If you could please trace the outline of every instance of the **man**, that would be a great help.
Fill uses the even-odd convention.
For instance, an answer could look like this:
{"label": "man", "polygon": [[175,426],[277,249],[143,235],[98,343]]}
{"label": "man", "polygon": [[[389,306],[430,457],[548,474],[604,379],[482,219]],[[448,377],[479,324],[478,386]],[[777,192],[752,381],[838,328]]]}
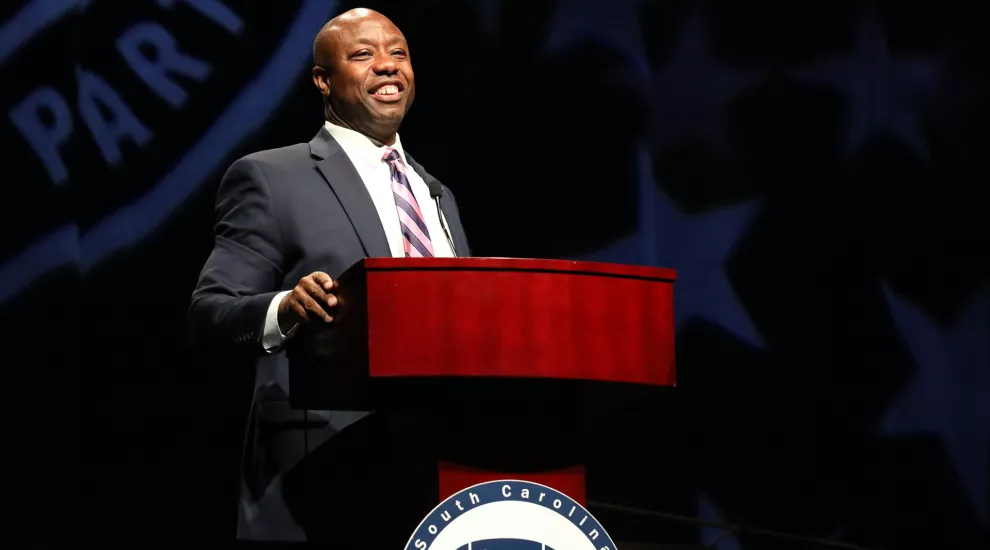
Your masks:
{"label": "man", "polygon": [[[312,79],[324,99],[325,124],[311,142],[252,154],[235,161],[222,178],[216,202],[215,246],[202,271],[190,303],[189,327],[196,342],[257,359],[254,397],[245,445],[238,536],[245,539],[346,541],[345,532],[373,529],[368,525],[396,523],[363,506],[376,491],[396,489],[384,486],[378,467],[390,471],[397,483],[421,483],[402,457],[376,445],[387,423],[369,420],[368,413],[290,410],[287,401],[289,389],[284,347],[301,323],[333,323],[336,279],[346,269],[366,256],[464,256],[470,253],[453,194],[443,187],[441,215],[429,192],[435,180],[405,152],[397,131],[415,96],[415,83],[408,45],[402,33],[389,19],[369,9],[353,9],[333,19],[315,37]],[[368,548],[376,531],[353,539]]]}

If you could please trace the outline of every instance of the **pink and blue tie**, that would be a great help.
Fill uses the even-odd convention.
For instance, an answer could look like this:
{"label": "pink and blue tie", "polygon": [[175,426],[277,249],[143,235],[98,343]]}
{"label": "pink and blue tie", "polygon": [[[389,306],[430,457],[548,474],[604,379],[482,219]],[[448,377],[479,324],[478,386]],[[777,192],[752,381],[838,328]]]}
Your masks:
{"label": "pink and blue tie", "polygon": [[423,217],[422,212],[412,191],[411,186],[406,174],[406,169],[396,149],[388,148],[382,160],[390,166],[393,193],[403,238],[403,243],[406,257],[433,257],[434,253],[428,230]]}

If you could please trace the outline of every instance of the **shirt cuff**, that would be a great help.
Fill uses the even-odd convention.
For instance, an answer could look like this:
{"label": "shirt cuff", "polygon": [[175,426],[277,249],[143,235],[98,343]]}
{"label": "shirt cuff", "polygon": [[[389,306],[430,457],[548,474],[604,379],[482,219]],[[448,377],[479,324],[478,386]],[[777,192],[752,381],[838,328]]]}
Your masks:
{"label": "shirt cuff", "polygon": [[292,327],[287,334],[283,334],[278,324],[278,307],[281,301],[290,291],[284,291],[275,295],[269,306],[266,317],[262,341],[262,345],[266,351],[272,352],[282,346],[295,332],[298,324]]}

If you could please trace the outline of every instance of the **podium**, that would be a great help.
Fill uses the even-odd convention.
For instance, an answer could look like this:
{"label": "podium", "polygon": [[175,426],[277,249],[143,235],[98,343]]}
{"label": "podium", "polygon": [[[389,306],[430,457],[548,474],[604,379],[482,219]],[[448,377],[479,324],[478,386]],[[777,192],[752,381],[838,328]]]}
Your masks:
{"label": "podium", "polygon": [[607,430],[609,415],[636,416],[636,406],[675,386],[673,291],[675,272],[669,269],[575,261],[498,258],[366,258],[339,276],[338,311],[334,324],[310,323],[302,328],[289,347],[291,406],[297,409],[387,411],[421,418],[422,440],[436,452],[439,500],[483,480],[514,478],[546,484],[585,504],[586,482],[585,459],[595,448],[596,430]]}

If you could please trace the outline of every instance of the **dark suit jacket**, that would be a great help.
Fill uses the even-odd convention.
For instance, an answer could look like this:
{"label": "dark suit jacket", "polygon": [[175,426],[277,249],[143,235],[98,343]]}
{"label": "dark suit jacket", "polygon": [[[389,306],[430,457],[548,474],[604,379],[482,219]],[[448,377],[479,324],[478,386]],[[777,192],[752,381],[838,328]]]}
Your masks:
{"label": "dark suit jacket", "polygon": [[[268,308],[277,292],[293,288],[302,277],[316,271],[324,271],[334,278],[362,258],[392,255],[375,206],[350,159],[324,127],[309,143],[253,153],[234,162],[221,181],[216,203],[215,247],[206,262],[192,296],[187,327],[196,347],[208,346],[214,352],[220,349],[227,356],[244,356],[256,361],[255,393],[244,452],[242,495],[242,509],[254,510],[242,516],[239,530],[242,538],[301,539],[297,512],[287,516],[276,486],[300,460],[301,437],[306,437],[306,452],[354,421],[353,415],[306,414],[288,409],[287,365],[283,353],[266,354],[261,342]],[[441,206],[458,256],[471,254],[453,194],[445,187]],[[428,184],[435,179],[407,154],[407,163]],[[286,427],[302,422],[309,431],[303,436]]]}

